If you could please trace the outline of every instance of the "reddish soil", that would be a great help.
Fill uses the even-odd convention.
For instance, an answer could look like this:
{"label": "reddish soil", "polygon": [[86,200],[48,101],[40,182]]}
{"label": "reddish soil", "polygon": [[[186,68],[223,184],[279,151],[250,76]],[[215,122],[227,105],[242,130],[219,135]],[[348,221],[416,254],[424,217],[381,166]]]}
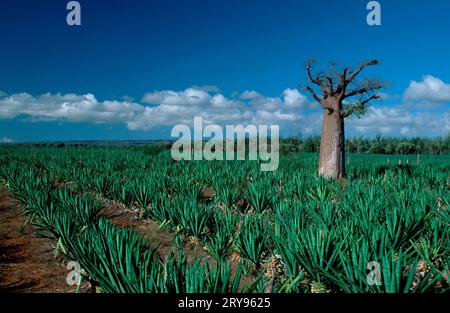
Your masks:
{"label": "reddish soil", "polygon": [[[8,191],[0,184],[0,293],[5,292],[65,293],[72,293],[76,291],[76,286],[71,286],[66,283],[66,278],[70,271],[66,267],[67,261],[60,256],[55,259],[55,242],[50,239],[39,237],[34,231],[33,227],[26,224],[27,218],[19,213],[23,205],[9,195]],[[102,215],[109,218],[115,224],[121,227],[130,227],[147,237],[150,233],[149,242],[152,247],[158,248],[158,254],[163,258],[172,251],[176,252],[179,248],[174,245],[175,234],[159,228],[156,222],[139,218],[136,213],[131,210],[111,201],[104,201]],[[204,259],[214,263],[213,259],[209,256],[198,241],[192,241],[185,238],[183,243],[189,262],[196,258]],[[80,291],[87,292],[91,291],[88,283],[84,283]],[[236,260],[232,260],[232,272],[236,269]]]}
{"label": "reddish soil", "polygon": [[20,203],[9,196],[8,192],[0,185],[0,292],[37,292],[41,293],[54,292],[75,292],[75,286],[69,286],[66,282],[66,277],[70,271],[60,257],[56,258],[54,256],[55,246],[52,240],[36,236],[33,232],[33,228],[29,225],[25,225],[26,218],[20,214]]}
{"label": "reddish soil", "polygon": [[[102,215],[110,219],[110,221],[118,226],[125,228],[130,227],[144,236],[144,237],[149,236],[149,243],[153,248],[157,248],[159,255],[163,258],[171,252],[175,252],[179,249],[174,244],[175,234],[166,230],[163,228],[160,229],[158,223],[152,220],[139,218],[137,213],[122,205],[109,200],[104,199]],[[192,261],[195,258],[200,258],[210,260],[211,258],[198,241],[194,241],[190,242],[186,237],[183,241],[184,243],[184,250],[186,250],[188,262]]]}

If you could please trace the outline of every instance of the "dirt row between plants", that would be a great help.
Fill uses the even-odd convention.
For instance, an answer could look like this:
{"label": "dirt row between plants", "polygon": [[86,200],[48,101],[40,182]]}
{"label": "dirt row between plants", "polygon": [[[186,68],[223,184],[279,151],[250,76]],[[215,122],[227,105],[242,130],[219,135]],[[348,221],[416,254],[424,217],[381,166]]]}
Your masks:
{"label": "dirt row between plants", "polygon": [[[101,215],[108,218],[114,224],[123,228],[131,228],[144,236],[149,236],[149,242],[150,246],[157,249],[159,255],[163,258],[171,252],[176,252],[174,244],[175,234],[159,227],[158,223],[152,220],[139,218],[138,213],[120,203],[104,198],[102,198],[102,210]],[[207,259],[208,260],[211,258],[198,241],[190,241],[186,238],[184,238],[184,249],[187,255],[188,262],[191,262],[195,258]]]}
{"label": "dirt row between plants", "polygon": [[[12,197],[2,184],[0,187],[0,292],[63,293],[69,293],[76,292],[76,286],[67,285],[66,279],[72,270],[66,268],[69,261],[60,255],[55,258],[56,244],[53,240],[41,237],[36,234],[33,227],[27,224],[27,217],[21,214],[22,203]],[[110,219],[110,221],[120,227],[131,228],[145,236],[149,235],[149,242],[150,246],[157,249],[159,255],[163,258],[171,252],[176,252],[174,244],[175,234],[159,228],[158,224],[151,220],[143,220],[132,210],[118,203],[103,198],[102,211],[101,215]],[[195,259],[213,260],[198,241],[194,241],[184,238],[184,248],[189,262]],[[82,285],[80,292],[88,292],[92,291],[87,282]],[[236,267],[236,262],[232,262],[233,273]]]}
{"label": "dirt row between plants", "polygon": [[[55,259],[55,245],[52,240],[45,238],[41,238],[35,235],[33,227],[26,225],[27,217],[20,214],[21,205],[20,202],[12,198],[4,187],[0,185],[0,292],[11,292],[68,293],[75,292],[75,286],[67,285],[66,278],[71,270],[66,268],[67,264],[66,260],[59,256]],[[83,285],[82,291],[86,291],[89,286]]]}

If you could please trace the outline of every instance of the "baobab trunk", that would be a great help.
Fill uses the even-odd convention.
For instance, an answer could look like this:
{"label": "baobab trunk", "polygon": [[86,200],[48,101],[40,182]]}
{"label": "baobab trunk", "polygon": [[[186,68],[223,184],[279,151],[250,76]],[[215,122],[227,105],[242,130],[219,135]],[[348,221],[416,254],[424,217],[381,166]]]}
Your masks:
{"label": "baobab trunk", "polygon": [[[364,114],[370,101],[380,98],[380,94],[375,94],[374,92],[384,87],[385,83],[372,79],[355,80],[355,78],[365,67],[378,64],[378,60],[371,60],[362,63],[357,69],[353,70],[346,67],[339,74],[335,69],[332,63],[330,72],[313,75],[311,68],[313,61],[306,62],[306,69],[309,82],[321,88],[320,98],[312,86],[305,86],[304,89],[309,91],[313,99],[322,105],[323,109],[323,118],[322,133],[320,149],[319,174],[323,177],[337,179],[345,177],[345,148],[344,119],[354,114],[357,116]],[[348,99],[354,99],[358,97],[358,101],[354,101]],[[364,95],[370,95],[364,99]]]}
{"label": "baobab trunk", "polygon": [[344,118],[340,113],[341,109],[337,108],[331,112],[325,108],[324,110],[320,151],[319,175],[324,177],[337,179],[345,176],[345,155],[344,142],[345,138],[344,129]]}

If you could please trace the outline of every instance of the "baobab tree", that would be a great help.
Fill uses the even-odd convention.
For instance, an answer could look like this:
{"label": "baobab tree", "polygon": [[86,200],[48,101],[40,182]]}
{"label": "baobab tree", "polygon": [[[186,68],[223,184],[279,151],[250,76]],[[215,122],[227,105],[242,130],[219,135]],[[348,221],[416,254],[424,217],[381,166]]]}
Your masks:
{"label": "baobab tree", "polygon": [[[312,66],[316,63],[312,59],[306,63],[306,68],[308,80],[314,87],[307,85],[302,87],[309,92],[314,100],[321,104],[323,111],[323,119],[320,149],[319,175],[329,178],[341,178],[345,176],[345,127],[344,123],[345,119],[354,116],[360,117],[367,111],[367,107],[370,101],[381,98],[377,91],[385,87],[386,83],[377,79],[369,79],[367,78],[357,79],[357,77],[365,67],[379,64],[378,60],[372,60],[364,62],[357,68],[353,69],[346,67],[338,71],[334,63],[330,63],[328,72],[312,73]],[[319,89],[320,93],[316,92],[315,88]]]}

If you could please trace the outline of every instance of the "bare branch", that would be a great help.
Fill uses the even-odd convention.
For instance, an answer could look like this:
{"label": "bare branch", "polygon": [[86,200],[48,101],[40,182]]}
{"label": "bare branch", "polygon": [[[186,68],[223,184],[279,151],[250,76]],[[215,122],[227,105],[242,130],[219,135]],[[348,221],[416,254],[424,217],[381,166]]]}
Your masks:
{"label": "bare branch", "polygon": [[335,77],[339,77],[339,73],[337,69],[336,70],[337,63],[335,61],[331,61],[333,62],[330,62],[329,66],[329,70],[330,74],[334,75]]}
{"label": "bare branch", "polygon": [[333,81],[332,77],[331,77],[327,75],[323,76],[328,80],[329,90],[330,93],[333,93],[334,92]]}
{"label": "bare branch", "polygon": [[316,62],[313,60],[309,60],[311,61],[306,62],[307,76],[309,81],[314,84],[317,85],[322,88],[326,88],[328,86],[324,83],[323,79],[323,75],[321,74],[319,74],[315,75],[315,78],[312,74],[311,69],[312,65]]}
{"label": "bare branch", "polygon": [[368,92],[370,90],[365,87],[364,88],[353,90],[348,93],[344,95],[344,99],[347,98],[360,94],[364,94]]}
{"label": "bare branch", "polygon": [[357,95],[363,95],[386,87],[387,83],[384,82],[379,80],[373,79],[366,79],[359,81],[354,88],[354,89],[343,95],[343,99],[351,97]]}
{"label": "bare branch", "polygon": [[345,85],[345,84],[347,80],[346,76],[347,78],[348,69],[349,68],[345,67],[341,75],[339,75],[339,79],[341,84],[344,85]]}
{"label": "bare branch", "polygon": [[336,86],[335,94],[340,94],[338,95],[342,98],[344,96],[347,86],[346,80],[348,69],[349,68],[345,67],[340,75],[339,73],[338,76],[338,80],[339,82],[337,88]]}
{"label": "bare branch", "polygon": [[306,63],[306,67],[307,71],[308,80],[312,83],[320,86],[320,82],[319,81],[317,76],[317,78],[313,78],[311,71],[311,66],[313,62],[314,61],[310,61]]}
{"label": "bare branch", "polygon": [[319,98],[316,94],[314,90],[309,86],[306,86],[302,89],[309,91],[312,97],[318,102],[322,104],[322,99]]}
{"label": "bare branch", "polygon": [[380,64],[378,60],[371,60],[369,61],[363,62],[356,70],[351,73],[346,81],[347,84],[351,82],[364,68],[368,66]]}
{"label": "bare branch", "polygon": [[[335,63],[331,62],[328,67],[328,72],[313,73],[312,68],[316,61],[312,60],[305,63],[308,81],[320,88],[315,88],[313,85],[302,87],[309,92],[314,100],[321,104],[324,110],[328,110],[329,115],[338,109],[345,118],[353,114],[358,115],[362,115],[367,109],[367,104],[372,100],[380,98],[376,91],[387,86],[386,82],[375,79],[355,79],[365,67],[378,64],[378,60],[372,60],[364,62],[354,71],[348,67],[344,67],[338,71],[335,66]],[[357,101],[344,101],[346,98],[355,97]]]}
{"label": "bare branch", "polygon": [[361,104],[364,105],[371,101],[371,100],[380,99],[381,97],[381,95],[377,94],[375,94],[371,96],[363,101],[361,101]]}

